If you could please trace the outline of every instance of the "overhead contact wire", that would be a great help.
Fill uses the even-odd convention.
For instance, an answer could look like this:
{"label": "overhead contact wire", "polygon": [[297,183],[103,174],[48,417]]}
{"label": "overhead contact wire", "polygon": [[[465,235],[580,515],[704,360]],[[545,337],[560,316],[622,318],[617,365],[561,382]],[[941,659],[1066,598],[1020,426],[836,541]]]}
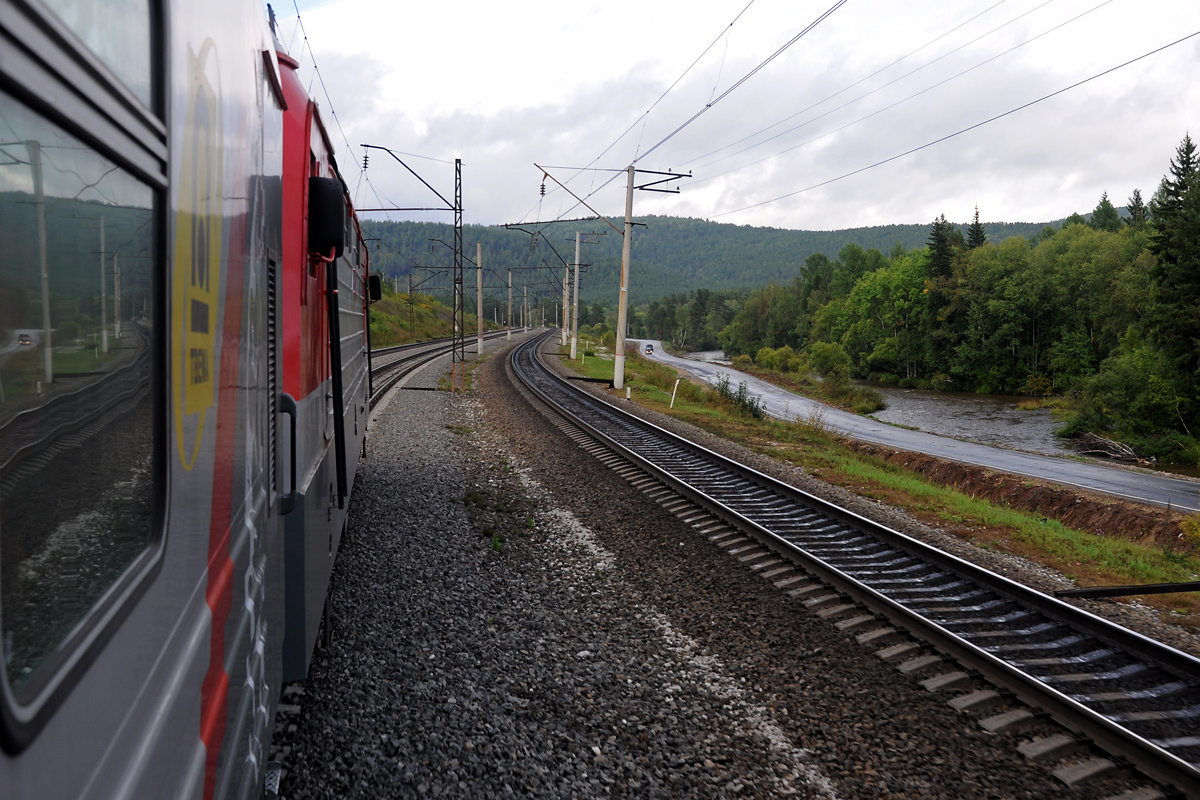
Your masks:
{"label": "overhead contact wire", "polygon": [[[589,162],[589,166],[602,158],[626,136],[664,99],[722,38],[726,36],[735,23],[740,19],[753,4],[756,0],[751,0],[721,32],[679,76],[647,110],[640,115],[608,146],[594,159]],[[577,173],[566,180],[569,181],[577,177]]]}
{"label": "overhead contact wire", "polygon": [[1157,54],[1200,35],[1200,30],[1179,39],[1051,93],[927,143],[844,174],[777,197],[731,210],[711,215],[713,218],[724,216],[759,207],[807,192],[865,172],[941,143],[1040,103]]}
{"label": "overhead contact wire", "polygon": [[645,158],[683,130],[750,79],[844,5],[849,0],[837,0],[837,2],[792,38],[718,96],[703,107],[648,150],[639,158]]}
{"label": "overhead contact wire", "polygon": [[[703,159],[746,141],[790,120],[831,100],[895,66],[969,24],[1007,1],[1000,0],[992,5],[919,47],[819,101],[799,110],[776,122],[730,143],[704,154],[682,162],[681,166]],[[988,32],[990,33],[1000,29],[1003,25]]]}
{"label": "overhead contact wire", "polygon": [[[1025,46],[1087,15],[1114,1],[1105,0],[1102,3],[1050,29],[970,67],[890,104],[824,133],[775,153],[728,170],[698,179],[695,183],[711,180],[767,161],[818,141],[885,112],[961,77]],[[701,167],[709,166],[747,151],[804,127],[867,96],[863,95],[856,99],[783,132],[738,151],[705,163]]]}

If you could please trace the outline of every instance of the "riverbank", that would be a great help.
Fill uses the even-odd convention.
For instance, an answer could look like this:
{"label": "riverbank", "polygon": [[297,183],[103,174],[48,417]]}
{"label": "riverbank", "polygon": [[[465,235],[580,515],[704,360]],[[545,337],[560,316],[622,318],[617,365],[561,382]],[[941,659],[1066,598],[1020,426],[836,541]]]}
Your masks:
{"label": "riverbank", "polygon": [[[1046,398],[908,389],[852,380],[852,385],[882,397],[886,407],[880,410],[867,412],[851,403],[833,401],[812,389],[811,381],[795,374],[764,369],[752,364],[739,363],[737,369],[765,382],[848,412],[899,427],[973,443],[1023,452],[1060,457],[1081,458],[1069,440],[1058,436],[1070,404],[1062,398]],[[1139,465],[1155,472],[1200,480],[1200,466],[1160,462],[1145,462]],[[672,355],[689,360],[724,366],[731,364],[722,351],[676,353]],[[1093,463],[1120,466],[1123,462],[1088,457]]]}
{"label": "riverbank", "polygon": [[[701,389],[679,393],[671,410],[672,370],[633,353],[626,360],[626,380],[638,405],[663,413],[796,468],[804,474],[896,508],[971,545],[1018,556],[1055,570],[1079,586],[1144,584],[1195,580],[1200,571],[1200,555],[1179,524],[1184,514],[984,469],[912,452],[848,440],[834,433],[817,418],[792,422],[744,417],[708,399]],[[1192,594],[1146,596],[1139,600],[1154,609],[1164,621],[1193,628],[1200,627],[1200,599]],[[569,362],[570,367],[596,378],[611,377],[612,361],[589,358],[585,365]]]}

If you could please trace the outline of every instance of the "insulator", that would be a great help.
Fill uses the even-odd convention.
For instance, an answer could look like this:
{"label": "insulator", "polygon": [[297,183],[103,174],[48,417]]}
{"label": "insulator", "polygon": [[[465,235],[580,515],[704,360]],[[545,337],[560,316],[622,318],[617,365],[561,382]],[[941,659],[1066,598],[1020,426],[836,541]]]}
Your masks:
{"label": "insulator", "polygon": [[368,167],[369,153],[364,151],[363,162],[363,170],[366,171]]}
{"label": "insulator", "polygon": [[542,183],[540,187],[540,195],[544,197],[546,192],[546,188],[544,183]]}

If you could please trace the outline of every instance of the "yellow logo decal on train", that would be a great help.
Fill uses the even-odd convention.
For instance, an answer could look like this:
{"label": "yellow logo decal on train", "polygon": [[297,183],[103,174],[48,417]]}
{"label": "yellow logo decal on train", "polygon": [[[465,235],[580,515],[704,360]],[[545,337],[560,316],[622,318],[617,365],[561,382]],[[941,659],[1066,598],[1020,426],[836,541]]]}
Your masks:
{"label": "yellow logo decal on train", "polygon": [[182,145],[173,263],[173,319],[176,323],[172,347],[172,385],[176,436],[182,466],[189,471],[196,461],[204,429],[206,412],[214,403],[215,381],[215,346],[219,290],[221,283],[223,204],[222,130],[219,71],[212,40],[206,40],[198,55],[189,52],[188,109]]}

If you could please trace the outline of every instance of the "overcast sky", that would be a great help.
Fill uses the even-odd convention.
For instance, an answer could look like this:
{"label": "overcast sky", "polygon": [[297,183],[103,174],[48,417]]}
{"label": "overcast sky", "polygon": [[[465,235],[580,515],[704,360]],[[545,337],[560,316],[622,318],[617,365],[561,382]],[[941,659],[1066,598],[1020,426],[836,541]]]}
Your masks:
{"label": "overcast sky", "polygon": [[[578,172],[579,167],[692,170],[679,195],[638,192],[634,214],[665,214],[760,226],[818,229],[929,222],[938,214],[968,222],[976,203],[984,221],[1043,221],[1093,209],[1104,191],[1120,206],[1136,187],[1149,199],[1185,131],[1200,132],[1200,35],[980,128],[845,179],[775,200],[908,151],[1096,75],[1200,30],[1200,2],[1181,0],[850,0],[657,149],[647,152],[822,16],[838,0],[606,0],[602,2],[444,0],[438,3],[385,0],[309,0],[299,3],[303,32],[290,2],[277,8],[280,38],[310,81],[315,60],[330,98],[316,82],[311,90],[327,119],[330,102],[346,137],[330,122],[340,164],[360,207],[430,205],[436,198],[384,154],[373,153],[366,180],[360,172],[363,142],[439,160],[463,159],[464,221],[491,224],[587,214],[549,179],[542,199],[540,163],[605,215],[623,216],[625,177],[610,171]],[[449,198],[453,187],[453,164],[405,156],[405,161]],[[392,214],[391,219],[447,219],[450,214]]]}

